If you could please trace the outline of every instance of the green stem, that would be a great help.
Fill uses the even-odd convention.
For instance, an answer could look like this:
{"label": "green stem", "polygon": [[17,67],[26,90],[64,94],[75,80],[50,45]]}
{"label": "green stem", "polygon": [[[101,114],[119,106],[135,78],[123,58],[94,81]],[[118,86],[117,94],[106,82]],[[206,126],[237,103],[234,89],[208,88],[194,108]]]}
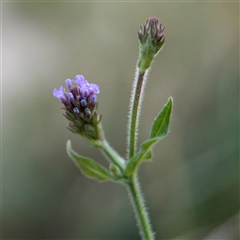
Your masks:
{"label": "green stem", "polygon": [[111,162],[119,167],[121,169],[122,173],[125,167],[125,163],[126,163],[124,159],[110,146],[106,140],[103,140],[103,145],[101,147],[104,153]]}
{"label": "green stem", "polygon": [[90,142],[95,146],[101,149],[102,151],[109,161],[120,168],[120,169],[122,173],[125,168],[126,162],[111,146],[110,146],[105,137],[105,135],[101,124],[100,122],[97,126],[96,132],[98,133],[98,140],[94,140],[90,138],[89,139]]}
{"label": "green stem", "polygon": [[141,193],[140,188],[136,175],[130,179],[130,180],[128,184],[129,193],[130,193],[132,199],[132,203],[135,210],[135,213],[138,223],[142,237],[142,239],[147,240],[152,240],[154,239],[154,235],[151,228],[150,222],[148,216],[148,214],[144,205],[144,202],[143,197]]}
{"label": "green stem", "polygon": [[144,82],[145,78],[145,74],[146,72],[141,73],[139,69],[137,69],[136,77],[135,82],[133,88],[133,92],[131,99],[130,115],[129,120],[129,127],[128,131],[129,135],[128,138],[128,159],[130,159],[135,155],[136,145],[136,139],[138,124],[138,120],[140,112],[141,105],[144,87],[145,83]]}

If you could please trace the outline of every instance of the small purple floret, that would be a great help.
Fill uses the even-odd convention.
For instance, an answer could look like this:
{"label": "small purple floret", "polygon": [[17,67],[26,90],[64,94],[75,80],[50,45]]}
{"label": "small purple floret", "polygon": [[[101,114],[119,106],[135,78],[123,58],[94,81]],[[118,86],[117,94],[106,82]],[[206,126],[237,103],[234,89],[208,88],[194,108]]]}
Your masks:
{"label": "small purple floret", "polygon": [[88,97],[89,95],[89,88],[87,84],[83,84],[82,86],[79,86],[80,92],[81,93],[83,97]]}
{"label": "small purple floret", "polygon": [[74,101],[74,97],[72,93],[68,93],[67,96],[70,102]]}
{"label": "small purple floret", "polygon": [[72,80],[70,79],[66,79],[65,82],[69,90],[69,92],[72,88]]}
{"label": "small purple floret", "polygon": [[84,85],[84,83],[89,81],[85,80],[83,75],[76,75],[75,80],[72,81],[76,83],[81,87],[83,83]]}
{"label": "small purple floret", "polygon": [[82,97],[80,101],[81,102],[81,106],[84,107],[88,106],[87,105],[87,102],[85,97]]}
{"label": "small purple floret", "polygon": [[85,108],[85,116],[86,118],[90,118],[91,114],[91,112],[89,108]]}
{"label": "small purple floret", "polygon": [[59,99],[61,99],[61,97],[64,97],[65,99],[64,92],[65,94],[65,90],[61,85],[58,91],[55,87],[55,89],[53,91],[54,98],[55,97]]}
{"label": "small purple floret", "polygon": [[88,86],[90,95],[95,94],[99,94],[100,93],[99,86],[95,84],[89,84],[89,88]]}
{"label": "small purple floret", "polygon": [[78,108],[75,107],[73,110],[75,114],[79,114],[79,112]]}
{"label": "small purple floret", "polygon": [[93,106],[91,107],[95,106],[97,97],[96,95],[91,95],[90,98],[90,106]]}

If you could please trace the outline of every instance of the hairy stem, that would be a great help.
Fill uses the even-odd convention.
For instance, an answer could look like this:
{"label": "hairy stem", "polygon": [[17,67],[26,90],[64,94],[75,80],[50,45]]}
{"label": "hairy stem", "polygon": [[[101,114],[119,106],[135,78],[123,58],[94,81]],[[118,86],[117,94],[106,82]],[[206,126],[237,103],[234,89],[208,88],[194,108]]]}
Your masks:
{"label": "hairy stem", "polygon": [[101,143],[103,143],[103,146],[101,147],[103,152],[107,157],[110,161],[111,162],[116,165],[121,169],[122,172],[125,167],[125,160],[112,148],[106,140],[105,140]]}
{"label": "hairy stem", "polygon": [[133,86],[133,90],[131,98],[130,107],[129,121],[128,134],[128,159],[130,159],[135,155],[136,145],[137,134],[138,124],[139,115],[140,115],[141,104],[143,96],[144,88],[146,80],[147,71],[141,73],[138,68],[137,70],[135,80]]}
{"label": "hairy stem", "polygon": [[136,175],[134,173],[134,175],[130,180],[128,184],[129,193],[131,197],[133,206],[135,211],[135,213],[139,227],[142,237],[142,239],[147,240],[152,240],[154,239],[154,235],[152,231],[150,223],[146,209],[144,205],[144,202],[143,197],[141,193],[140,188]]}

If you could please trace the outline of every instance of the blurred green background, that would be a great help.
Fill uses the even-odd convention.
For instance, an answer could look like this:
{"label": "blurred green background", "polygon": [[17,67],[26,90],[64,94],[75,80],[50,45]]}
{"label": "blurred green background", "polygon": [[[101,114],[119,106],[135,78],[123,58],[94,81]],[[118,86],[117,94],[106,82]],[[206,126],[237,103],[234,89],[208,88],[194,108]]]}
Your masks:
{"label": "blurred green background", "polygon": [[102,90],[99,96],[99,111],[103,116],[102,120],[106,135],[111,145],[125,157],[128,105],[138,52],[137,32],[147,17],[153,16],[158,17],[165,27],[166,45],[155,59],[146,88],[139,131],[139,143],[147,138],[152,121],[169,96],[174,97],[174,107],[169,135],[155,147],[153,162],[142,164],[139,174],[146,202],[157,239],[239,239],[239,82],[239,3],[217,2],[206,3],[194,2],[179,3],[151,2],[134,3],[106,2],[2,2],[2,140],[2,237],[6,239],[139,239],[138,231],[126,189],[122,186],[109,182],[101,183],[85,178],[66,155],[65,146],[67,139],[71,139],[75,150],[82,155],[96,159],[99,163],[108,166],[103,156],[84,139],[66,130],[67,120],[62,116],[61,103],[52,96],[52,89],[63,85],[66,78],[74,78],[76,74],[82,74],[91,82],[98,84]]}

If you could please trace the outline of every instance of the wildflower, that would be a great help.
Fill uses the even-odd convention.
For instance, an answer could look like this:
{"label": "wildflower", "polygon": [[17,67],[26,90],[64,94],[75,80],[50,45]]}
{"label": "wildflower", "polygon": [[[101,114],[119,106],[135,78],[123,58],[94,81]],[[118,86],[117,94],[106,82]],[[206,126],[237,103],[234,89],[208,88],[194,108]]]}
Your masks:
{"label": "wildflower", "polygon": [[56,88],[53,90],[53,95],[61,101],[64,106],[65,112],[63,115],[70,121],[68,129],[75,133],[78,133],[89,138],[96,139],[100,139],[98,125],[101,119],[101,116],[97,114],[96,109],[97,111],[97,98],[96,94],[100,94],[100,90],[98,85],[90,83],[81,75],[77,75],[74,80],[66,79],[65,82],[69,92],[66,92],[63,86],[61,86],[58,91]]}
{"label": "wildflower", "polygon": [[163,33],[164,29],[157,18],[152,17],[152,18],[147,19],[145,24],[144,25],[140,25],[140,30],[138,33],[138,37],[140,44],[140,54],[138,64],[139,69],[143,72],[147,70],[149,68],[154,56],[161,50],[165,42],[165,37]]}

